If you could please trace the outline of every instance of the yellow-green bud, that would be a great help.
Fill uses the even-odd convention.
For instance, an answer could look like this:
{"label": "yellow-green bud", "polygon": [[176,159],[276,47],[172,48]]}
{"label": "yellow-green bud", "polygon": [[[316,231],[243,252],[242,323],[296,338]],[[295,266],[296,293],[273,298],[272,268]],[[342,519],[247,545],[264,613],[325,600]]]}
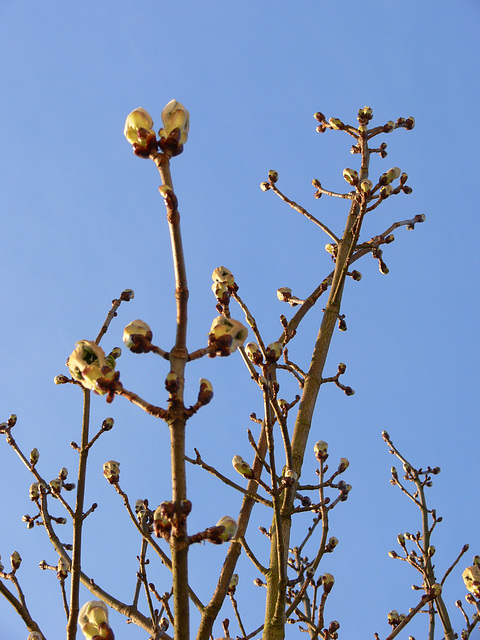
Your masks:
{"label": "yellow-green bud", "polygon": [[274,170],[270,170],[268,174],[268,178],[270,182],[275,183],[278,181],[278,172]]}
{"label": "yellow-green bud", "polygon": [[110,630],[108,626],[108,607],[101,601],[89,601],[83,605],[78,615],[78,622],[87,640],[97,636],[100,638],[113,638],[113,635],[106,635],[105,631]]}
{"label": "yellow-green bud", "polygon": [[33,467],[38,461],[39,459],[39,452],[37,448],[33,448],[30,453],[30,462]]}
{"label": "yellow-green bud", "polygon": [[348,459],[346,458],[341,458],[340,461],[339,468],[338,466],[338,471],[341,473],[345,471],[348,468],[349,464],[350,464]]}
{"label": "yellow-green bud", "polygon": [[269,190],[271,187],[269,183],[267,182],[262,182],[260,185],[261,190],[265,192]]}
{"label": "yellow-green bud", "polygon": [[280,301],[284,301],[287,302],[290,298],[292,294],[292,290],[290,288],[286,287],[282,287],[277,290],[277,297]]}
{"label": "yellow-green bud", "polygon": [[240,474],[246,478],[253,478],[253,471],[249,464],[239,455],[235,455],[232,460],[232,464],[235,470]]}
{"label": "yellow-green bud", "polygon": [[229,270],[222,265],[214,270],[212,274],[212,278],[213,282],[219,282],[224,284],[225,286],[230,287],[235,284],[235,280],[233,275],[230,270]]}
{"label": "yellow-green bud", "polygon": [[29,494],[30,500],[34,501],[34,500],[38,499],[40,493],[39,490],[39,482],[35,482],[30,485]]}
{"label": "yellow-green bud", "polygon": [[356,170],[348,168],[345,168],[343,172],[343,176],[346,181],[351,185],[356,185],[358,182],[358,174]]}
{"label": "yellow-green bud", "polygon": [[230,581],[229,585],[229,589],[233,589],[232,588],[237,586],[239,581],[239,577],[238,574],[233,574]]}
{"label": "yellow-green bud", "polygon": [[217,523],[216,527],[223,526],[225,530],[219,534],[219,538],[224,542],[230,541],[235,535],[237,531],[237,525],[236,521],[232,518],[228,516],[223,516]]}
{"label": "yellow-green bud", "polygon": [[172,132],[174,130],[178,128],[180,131],[180,144],[184,144],[187,140],[189,131],[189,121],[190,117],[188,112],[183,105],[175,100],[171,100],[164,108],[161,115],[164,127],[159,132],[160,137],[165,138],[169,136]]}
{"label": "yellow-green bud", "polygon": [[399,614],[397,610],[392,610],[388,613],[387,617],[388,623],[393,626],[398,625],[399,621]]}
{"label": "yellow-green bud", "polygon": [[57,566],[57,576],[59,579],[62,578],[66,578],[68,574],[68,565],[64,558],[59,556],[59,560]]}
{"label": "yellow-green bud", "polygon": [[465,586],[469,592],[473,594],[476,598],[480,598],[480,567],[477,563],[465,569],[462,576]]}
{"label": "yellow-green bud", "polygon": [[363,192],[365,193],[369,192],[373,188],[373,184],[371,180],[367,179],[365,179],[360,183],[360,187]]}
{"label": "yellow-green bud", "polygon": [[10,559],[11,566],[13,570],[14,571],[15,571],[20,567],[22,560],[22,559],[18,551],[15,551],[11,554]]}
{"label": "yellow-green bud", "polygon": [[138,144],[145,147],[145,139],[144,130],[148,134],[154,134],[153,127],[153,120],[148,112],[142,108],[138,108],[131,112],[127,117],[124,129],[124,134],[130,144]]}
{"label": "yellow-green bud", "polygon": [[333,587],[335,580],[333,575],[329,573],[325,573],[322,577],[322,581],[323,587],[325,592],[330,592]]}
{"label": "yellow-green bud", "polygon": [[330,254],[334,254],[335,250],[337,245],[331,244],[332,243],[327,243],[325,246],[325,251]]}
{"label": "yellow-green bud", "polygon": [[344,124],[341,120],[337,118],[332,117],[329,119],[329,123],[332,128],[337,130],[341,130],[345,128]]}
{"label": "yellow-green bud", "polygon": [[137,319],[128,324],[125,328],[123,334],[123,341],[126,347],[134,353],[143,353],[145,350],[145,341],[151,342],[153,335],[152,331],[149,325],[140,319]]}

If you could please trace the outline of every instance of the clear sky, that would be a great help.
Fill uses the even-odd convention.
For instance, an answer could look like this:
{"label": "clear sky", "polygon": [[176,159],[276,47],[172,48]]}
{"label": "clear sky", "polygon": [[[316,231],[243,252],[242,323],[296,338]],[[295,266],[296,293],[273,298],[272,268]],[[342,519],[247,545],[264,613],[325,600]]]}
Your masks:
{"label": "clear sky", "polygon": [[[365,277],[347,283],[343,307],[349,331],[335,334],[326,373],[335,373],[338,361],[347,363],[345,382],[357,391],[351,399],[335,389],[322,387],[311,441],[328,440],[333,464],[343,455],[351,461],[345,479],[353,485],[351,496],[332,513],[331,532],[341,543],[322,567],[337,578],[326,616],[341,621],[340,637],[386,637],[388,610],[406,611],[418,601],[413,570],[387,556],[399,532],[420,529],[419,512],[388,482],[392,460],[379,434],[384,428],[415,466],[441,466],[429,499],[444,518],[434,541],[440,578],[466,541],[472,548],[447,582],[446,597],[458,632],[463,621],[452,603],[465,594],[460,572],[480,550],[478,503],[478,161],[479,47],[480,7],[478,0],[332,1],[223,2],[209,1],[24,2],[0,0],[1,113],[4,121],[0,160],[2,313],[0,422],[17,413],[16,439],[25,450],[40,448],[40,473],[53,478],[64,465],[74,476],[78,457],[68,444],[80,435],[81,395],[77,388],[52,385],[78,339],[94,339],[113,299],[125,288],[135,289],[135,300],[123,306],[103,344],[107,350],[120,343],[124,325],[138,317],[152,325],[155,343],[168,350],[174,335],[173,272],[158,176],[152,163],[135,158],[122,134],[126,115],[139,105],[151,112],[158,129],[162,107],[173,97],[185,104],[191,115],[191,132],[184,154],[173,162],[173,177],[180,203],[190,291],[189,348],[203,347],[216,308],[210,289],[212,269],[223,264],[231,269],[268,343],[278,337],[280,312],[290,317],[291,309],[276,300],[276,288],[289,285],[299,297],[309,294],[332,268],[323,233],[258,185],[272,168],[280,173],[280,188],[340,234],[346,209],[341,201],[313,200],[312,177],[333,190],[346,190],[342,169],[357,166],[349,136],[336,132],[316,133],[313,115],[318,110],[354,124],[358,107],[372,106],[375,125],[413,114],[417,127],[387,135],[389,157],[372,161],[372,176],[396,166],[407,172],[414,193],[391,198],[366,221],[365,240],[396,222],[424,212],[428,220],[412,232],[400,228],[383,254],[391,272],[384,277],[369,256],[355,266]],[[132,498],[148,497],[152,505],[170,497],[167,428],[117,397],[112,406],[94,397],[93,425],[112,414],[117,424],[92,450],[87,501],[101,506],[88,520],[84,570],[121,599],[132,599],[140,545],[117,494],[102,478],[102,463],[110,458],[121,462],[122,486]],[[32,614],[52,640],[65,634],[56,574],[38,570],[38,561],[58,562],[41,529],[27,530],[20,517],[33,510],[27,496],[31,477],[4,442],[0,456],[0,552],[4,565],[15,548],[24,558],[19,574]],[[187,397],[195,401],[199,376],[213,381],[215,400],[189,423],[187,451],[197,447],[208,462],[234,477],[231,460],[236,453],[251,458],[246,432],[251,411],[261,411],[261,399],[238,356],[197,362],[188,370]],[[196,469],[190,469],[191,532],[214,524],[225,513],[234,516],[241,500]],[[119,362],[123,383],[151,401],[165,405],[165,362],[124,352]],[[207,601],[225,550],[212,545],[191,550],[191,583]],[[250,631],[262,622],[262,612],[252,580],[259,575],[245,562],[237,595]],[[320,309],[312,311],[290,354],[305,369],[320,319]],[[7,601],[0,601],[1,639],[23,640],[27,635]],[[117,638],[144,639],[146,634],[113,617]],[[169,588],[168,575],[152,561],[151,579],[161,593]],[[422,621],[405,635],[426,636]],[[258,523],[269,527],[270,514],[259,512]],[[251,531],[260,555],[268,551]],[[304,474],[313,478],[313,454]]]}

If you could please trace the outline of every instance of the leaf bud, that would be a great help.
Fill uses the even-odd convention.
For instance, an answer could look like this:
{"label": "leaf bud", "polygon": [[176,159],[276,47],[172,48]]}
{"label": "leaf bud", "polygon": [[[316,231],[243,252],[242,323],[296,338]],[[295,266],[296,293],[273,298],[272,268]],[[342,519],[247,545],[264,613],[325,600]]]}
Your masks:
{"label": "leaf bud", "polygon": [[324,441],[317,441],[315,445],[314,446],[314,452],[317,459],[318,460],[325,460],[328,456],[327,449],[328,451],[328,445],[329,444]]}
{"label": "leaf bud", "polygon": [[360,184],[360,188],[362,192],[366,193],[370,192],[373,187],[373,184],[371,180],[367,179],[364,179]]}
{"label": "leaf bud", "polygon": [[432,557],[435,553],[436,550],[434,546],[432,545],[428,547],[427,554],[430,557]]}
{"label": "leaf bud", "polygon": [[409,130],[413,129],[415,125],[415,118],[411,116],[405,120],[405,128]]}
{"label": "leaf bud", "polygon": [[349,397],[354,395],[355,394],[355,390],[351,387],[350,386],[346,386],[343,390],[346,395],[349,396]]}
{"label": "leaf bud", "polygon": [[328,542],[328,546],[333,549],[334,548],[338,545],[338,541],[339,542],[337,538],[332,536],[329,540]]}
{"label": "leaf bud", "polygon": [[266,356],[267,362],[274,363],[272,362],[277,362],[281,355],[283,350],[283,344],[279,340],[268,345],[266,349]]}
{"label": "leaf bud", "polygon": [[480,598],[480,566],[476,563],[469,567],[468,567],[463,571],[462,576],[465,586],[469,592],[473,594],[476,598]]}
{"label": "leaf bud", "polygon": [[57,568],[57,577],[60,579],[65,579],[68,575],[68,565],[64,558],[60,556],[58,561]]}
{"label": "leaf bud", "polygon": [[395,239],[395,236],[393,234],[389,234],[385,239],[385,243],[388,244],[392,243]]}
{"label": "leaf bud", "polygon": [[340,461],[339,468],[338,466],[338,471],[339,473],[343,473],[348,467],[350,463],[349,464],[349,460],[346,458],[341,458]]}
{"label": "leaf bud", "polygon": [[325,246],[325,251],[330,254],[334,254],[336,249],[336,247],[337,245],[329,243],[328,242]]}
{"label": "leaf bud", "polygon": [[228,516],[223,516],[217,523],[217,527],[223,526],[224,530],[219,534],[219,538],[224,542],[230,541],[235,535],[237,531],[237,525],[236,521],[232,518]]}
{"label": "leaf bud", "polygon": [[49,482],[49,485],[52,492],[52,495],[58,494],[61,492],[62,484],[60,479],[59,478],[55,478]]}
{"label": "leaf bud", "polygon": [[137,144],[143,147],[146,147],[146,139],[148,135],[155,135],[153,128],[153,120],[149,113],[144,108],[137,108],[128,115],[124,127],[124,134],[130,144]]}
{"label": "leaf bud", "polygon": [[213,386],[211,382],[207,379],[201,378],[199,382],[200,382],[200,388],[198,396],[198,401],[201,405],[205,405],[209,403],[212,399],[214,394],[213,391]]}
{"label": "leaf bud", "polygon": [[108,609],[104,602],[100,601],[88,601],[81,609],[78,615],[78,622],[85,637],[89,640],[94,637],[99,638],[104,638],[107,640],[113,640],[113,633],[108,624]]}
{"label": "leaf bud", "polygon": [[396,626],[399,624],[399,614],[397,610],[392,610],[387,614],[387,619],[389,625]]}
{"label": "leaf bud", "polygon": [[388,121],[383,127],[383,131],[384,133],[388,133],[392,131],[395,127],[395,123],[392,121]]}
{"label": "leaf bud", "polygon": [[441,584],[437,583],[434,583],[429,590],[429,596],[430,594],[434,597],[437,597],[441,595],[442,591],[442,587]]}
{"label": "leaf bud", "polygon": [[400,177],[401,173],[401,172],[400,168],[396,167],[394,167],[389,169],[386,173],[388,183],[390,183],[394,180]]}
{"label": "leaf bud", "polygon": [[362,279],[362,275],[359,271],[355,270],[353,270],[350,275],[351,275],[352,279],[356,281],[360,281]]}
{"label": "leaf bud", "polygon": [[261,351],[258,345],[254,342],[249,342],[245,347],[245,351],[248,358],[254,365],[259,365],[263,363],[263,356]]}
{"label": "leaf bud", "polygon": [[402,188],[402,191],[407,195],[411,194],[413,190],[410,186],[406,185],[405,184]]}
{"label": "leaf bud", "polygon": [[58,375],[54,377],[54,384],[57,385],[64,384],[68,382],[69,380],[67,376],[63,375]]}
{"label": "leaf bud", "polygon": [[270,170],[268,173],[268,178],[271,183],[276,183],[278,180],[278,172],[274,170]]}
{"label": "leaf bud", "polygon": [[34,631],[32,632],[31,632],[27,638],[27,640],[44,640],[44,637],[40,632]]}
{"label": "leaf bud", "polygon": [[332,117],[329,119],[329,123],[332,129],[339,130],[343,130],[345,127],[344,123],[339,119],[337,118]]}
{"label": "leaf bud", "polygon": [[393,187],[389,184],[388,184],[381,187],[380,192],[380,196],[383,200],[387,198],[391,195],[393,191]]}
{"label": "leaf bud", "polygon": [[214,282],[211,288],[217,300],[222,304],[228,304],[230,297],[226,284],[222,282]]}
{"label": "leaf bud", "polygon": [[397,539],[398,543],[403,547],[405,544],[405,537],[402,532],[401,534],[398,534]]}
{"label": "leaf bud", "polygon": [[357,184],[358,182],[358,174],[356,170],[348,168],[343,169],[343,176],[347,183],[353,186]]}
{"label": "leaf bud", "polygon": [[178,390],[180,385],[180,381],[177,374],[173,371],[170,371],[167,375],[165,381],[165,387],[167,391],[171,394],[175,394]]}
{"label": "leaf bud", "polygon": [[228,287],[232,287],[235,283],[234,277],[231,271],[223,266],[216,268],[212,273],[212,278],[213,282],[219,282],[224,284]]}
{"label": "leaf bud", "polygon": [[68,476],[68,472],[67,468],[64,467],[60,469],[58,477],[62,481],[66,480],[66,479]]}
{"label": "leaf bud", "polygon": [[401,173],[399,182],[401,183],[399,184],[403,186],[406,182],[408,178],[408,174],[404,172],[402,173]]}
{"label": "leaf bud", "polygon": [[40,493],[39,488],[39,482],[35,482],[30,485],[29,494],[30,500],[34,501],[35,500],[39,498]]}
{"label": "leaf bud", "polygon": [[239,581],[239,577],[238,574],[233,574],[230,581],[229,585],[229,589],[233,589],[232,588],[237,586]]}
{"label": "leaf bud", "polygon": [[30,453],[30,462],[32,466],[35,466],[39,459],[39,452],[37,448],[33,448]]}
{"label": "leaf bud", "polygon": [[286,287],[282,287],[277,290],[277,296],[278,300],[286,302],[290,299],[292,295],[292,291],[290,288]]}
{"label": "leaf bud", "polygon": [[328,593],[332,590],[335,580],[333,575],[329,573],[325,573],[322,577],[322,581],[323,587],[325,592]]}
{"label": "leaf bud", "polygon": [[14,551],[11,555],[10,557],[10,561],[11,565],[13,571],[15,571],[20,567],[22,560],[22,559],[18,551]]}
{"label": "leaf bud", "polygon": [[180,134],[179,143],[183,145],[187,141],[189,130],[189,113],[182,104],[173,99],[174,100],[169,101],[162,111],[161,115],[164,127],[159,132],[159,136],[162,138],[167,138],[174,130],[179,129]]}
{"label": "leaf bud", "polygon": [[153,335],[152,331],[149,325],[140,319],[137,319],[128,324],[125,328],[123,334],[123,342],[128,349],[134,353],[144,353],[152,339]]}
{"label": "leaf bud", "polygon": [[113,428],[114,424],[114,419],[111,417],[109,417],[105,419],[102,424],[102,429],[105,431],[111,430]]}
{"label": "leaf bud", "polygon": [[479,555],[475,555],[473,558],[473,564],[479,566],[480,566],[480,557]]}
{"label": "leaf bud", "polygon": [[115,484],[119,482],[119,478],[120,468],[119,470],[120,463],[113,460],[111,460],[104,463],[103,468],[103,474],[110,484]]}
{"label": "leaf bud", "polygon": [[267,182],[262,182],[260,185],[261,190],[264,192],[268,191],[271,188],[269,183]]}
{"label": "leaf bud", "polygon": [[239,455],[235,455],[232,460],[232,464],[234,468],[237,472],[243,476],[248,479],[253,478],[253,471],[249,464]]}
{"label": "leaf bud", "polygon": [[161,504],[155,511],[153,516],[154,532],[156,537],[161,537],[162,533],[170,531],[172,525],[169,517],[167,517],[167,512],[171,511],[171,509],[167,508],[167,505],[175,506],[169,501]]}
{"label": "leaf bud", "polygon": [[379,270],[382,274],[386,275],[389,273],[389,269],[383,260],[379,260]]}
{"label": "leaf bud", "polygon": [[338,373],[339,375],[343,375],[345,373],[346,369],[346,364],[344,363],[339,363],[338,368]]}
{"label": "leaf bud", "polygon": [[321,112],[317,112],[314,114],[314,118],[318,121],[321,122],[325,122],[325,117],[323,113]]}

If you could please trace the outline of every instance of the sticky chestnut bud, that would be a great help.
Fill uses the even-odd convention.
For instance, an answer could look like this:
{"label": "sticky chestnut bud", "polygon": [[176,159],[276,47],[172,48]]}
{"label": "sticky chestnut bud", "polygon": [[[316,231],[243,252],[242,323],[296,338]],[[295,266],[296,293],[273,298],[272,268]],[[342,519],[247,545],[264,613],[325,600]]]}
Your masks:
{"label": "sticky chestnut bud", "polygon": [[274,170],[270,170],[268,174],[268,178],[271,183],[276,183],[278,180],[278,172]]}

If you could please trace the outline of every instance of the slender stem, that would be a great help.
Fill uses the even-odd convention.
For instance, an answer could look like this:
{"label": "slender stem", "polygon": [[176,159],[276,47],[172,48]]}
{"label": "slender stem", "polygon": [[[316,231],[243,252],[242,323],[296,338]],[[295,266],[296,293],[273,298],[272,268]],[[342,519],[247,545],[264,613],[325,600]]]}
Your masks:
{"label": "slender stem", "polygon": [[84,503],[86,478],[86,472],[88,453],[90,408],[90,400],[91,392],[82,387],[83,395],[83,410],[81,443],[79,457],[76,503],[73,521],[73,542],[71,570],[70,609],[67,625],[67,640],[75,640],[77,629],[77,621],[79,610],[79,592],[81,565],[81,553]]}

